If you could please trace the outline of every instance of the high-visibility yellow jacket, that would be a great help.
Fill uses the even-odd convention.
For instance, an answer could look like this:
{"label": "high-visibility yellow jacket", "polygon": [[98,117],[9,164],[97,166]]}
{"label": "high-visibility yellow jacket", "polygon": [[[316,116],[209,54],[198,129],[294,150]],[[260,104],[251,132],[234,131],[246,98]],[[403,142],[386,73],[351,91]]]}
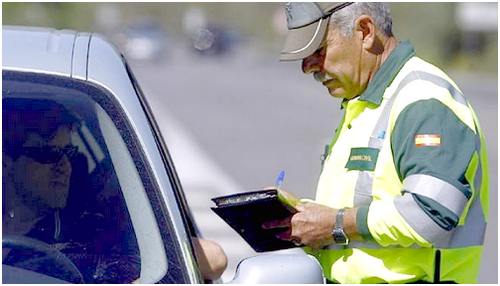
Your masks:
{"label": "high-visibility yellow jacket", "polygon": [[414,49],[407,40],[399,44],[379,70],[362,95],[342,103],[345,113],[325,159],[318,183],[315,202],[335,208],[359,207],[357,214],[358,228],[365,242],[352,242],[345,246],[333,245],[317,251],[306,249],[318,258],[324,269],[327,279],[340,283],[403,283],[421,280],[430,282],[449,281],[460,283],[475,283],[478,275],[488,211],[488,177],[485,141],[475,114],[457,86],[443,71],[415,56]]}

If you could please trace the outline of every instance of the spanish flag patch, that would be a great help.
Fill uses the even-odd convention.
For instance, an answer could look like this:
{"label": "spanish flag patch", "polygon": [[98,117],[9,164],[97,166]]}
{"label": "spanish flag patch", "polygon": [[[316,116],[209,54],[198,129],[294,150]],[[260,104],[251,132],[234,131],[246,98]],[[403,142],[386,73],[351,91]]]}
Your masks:
{"label": "spanish flag patch", "polygon": [[415,146],[419,147],[424,146],[440,146],[441,144],[441,135],[433,134],[418,134],[416,135],[415,136]]}

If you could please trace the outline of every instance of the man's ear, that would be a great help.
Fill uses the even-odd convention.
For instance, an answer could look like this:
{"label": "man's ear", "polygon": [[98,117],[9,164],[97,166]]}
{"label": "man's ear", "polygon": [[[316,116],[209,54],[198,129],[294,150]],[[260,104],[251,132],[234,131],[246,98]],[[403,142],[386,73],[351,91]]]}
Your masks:
{"label": "man's ear", "polygon": [[360,32],[361,36],[362,36],[363,46],[364,49],[373,53],[377,54],[381,53],[383,49],[380,40],[377,36],[377,32],[375,24],[373,18],[367,15],[363,15],[357,18],[355,23],[355,27],[356,31]]}

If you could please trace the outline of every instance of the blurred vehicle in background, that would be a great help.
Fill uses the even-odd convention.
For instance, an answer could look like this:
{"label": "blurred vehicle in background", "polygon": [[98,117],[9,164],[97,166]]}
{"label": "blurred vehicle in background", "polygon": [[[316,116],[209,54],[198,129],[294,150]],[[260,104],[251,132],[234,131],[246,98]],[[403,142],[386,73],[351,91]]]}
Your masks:
{"label": "blurred vehicle in background", "polygon": [[168,50],[170,42],[169,36],[166,32],[156,21],[148,20],[143,20],[127,27],[125,27],[111,36],[112,41],[121,49],[128,60],[132,62],[162,62],[168,55]]}
{"label": "blurred vehicle in background", "polygon": [[202,55],[213,56],[219,56],[227,54],[233,52],[242,41],[242,37],[236,30],[219,26],[208,26],[203,28],[199,28],[191,37],[192,44],[195,51]]}
{"label": "blurred vehicle in background", "polygon": [[[3,163],[2,182],[2,251],[2,282],[7,284],[62,283],[147,283],[185,284],[211,282],[203,279],[200,244],[196,243],[201,237],[189,207],[173,162],[147,101],[125,59],[111,43],[98,34],[52,29],[3,26],[2,33],[2,159]],[[314,257],[305,254],[287,255],[269,254],[242,259],[231,283],[285,283],[325,283],[321,267]]]}

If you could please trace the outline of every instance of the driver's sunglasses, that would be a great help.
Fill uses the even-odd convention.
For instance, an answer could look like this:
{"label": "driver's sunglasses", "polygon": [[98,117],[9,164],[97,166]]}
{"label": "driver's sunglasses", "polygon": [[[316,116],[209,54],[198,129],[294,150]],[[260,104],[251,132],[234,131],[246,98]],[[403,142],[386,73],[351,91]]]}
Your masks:
{"label": "driver's sunglasses", "polygon": [[53,146],[33,147],[23,147],[23,154],[43,164],[49,164],[58,162],[62,159],[64,155],[71,161],[78,152],[78,146],[72,145],[68,145],[64,147]]}

